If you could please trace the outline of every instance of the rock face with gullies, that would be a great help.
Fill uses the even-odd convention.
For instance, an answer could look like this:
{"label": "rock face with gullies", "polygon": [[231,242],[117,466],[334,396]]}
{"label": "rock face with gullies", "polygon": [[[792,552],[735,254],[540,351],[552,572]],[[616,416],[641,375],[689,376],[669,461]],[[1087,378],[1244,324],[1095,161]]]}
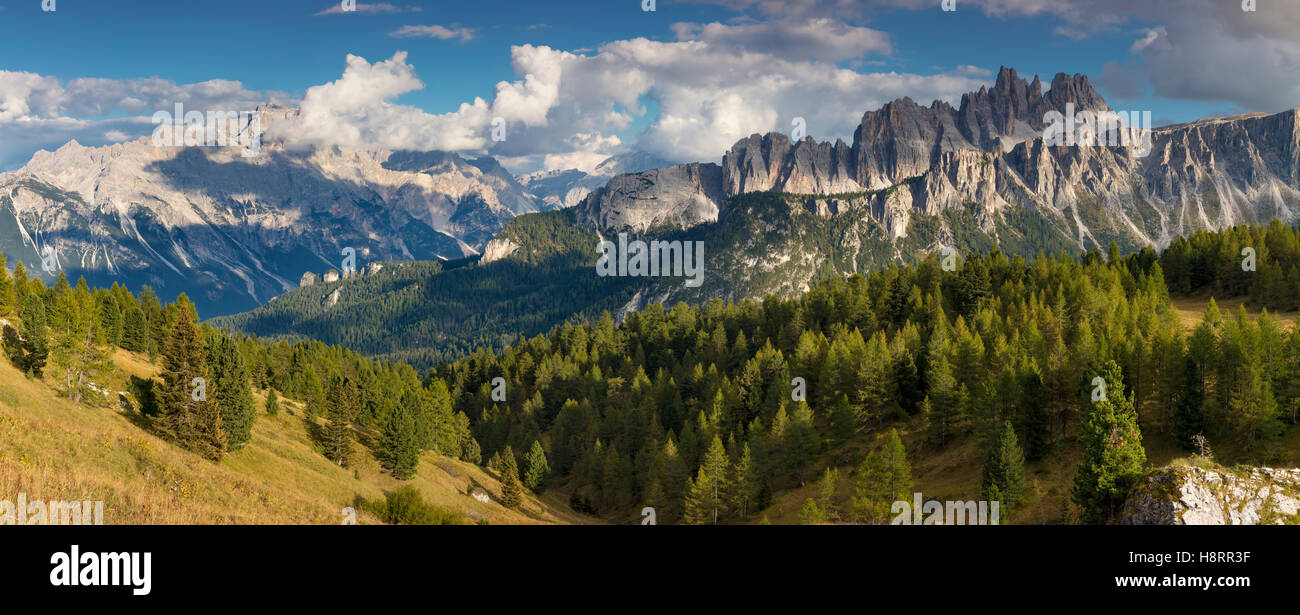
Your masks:
{"label": "rock face with gullies", "polygon": [[[704,165],[673,166],[660,176],[638,173],[635,180],[617,176],[603,192],[594,192],[578,206],[587,212],[583,220],[605,230],[614,230],[605,223],[623,224],[625,216],[605,210],[636,203],[636,218],[670,220],[680,218],[672,209],[681,207],[681,200],[657,198],[663,194],[688,194],[701,211],[709,209],[697,197],[708,198],[719,210],[725,198],[745,193],[771,191],[811,195],[828,195],[879,191],[927,174],[951,154],[986,153],[999,156],[1042,134],[1048,111],[1065,111],[1070,103],[1077,110],[1107,111],[1106,103],[1092,88],[1086,76],[1058,74],[1045,94],[1037,77],[1030,83],[1020,78],[1013,69],[1003,67],[993,87],[964,95],[960,110],[940,100],[925,107],[906,97],[865,113],[851,144],[818,142],[809,137],[793,143],[784,133],[754,134],[737,142],[722,158],[720,198],[692,184],[693,178],[680,170]],[[687,222],[709,221],[708,217],[685,216]],[[995,186],[970,189],[988,194]],[[651,211],[657,205],[663,212]]]}
{"label": "rock face with gullies", "polygon": [[717,220],[724,193],[722,185],[722,170],[718,165],[709,163],[693,163],[614,177],[605,187],[593,192],[576,207],[578,222],[600,229],[642,232],[659,227],[689,228],[700,224]]}
{"label": "rock face with gullies", "polygon": [[1126,525],[1227,525],[1300,524],[1300,469],[1275,469],[1263,467],[1236,469],[1218,468],[1210,469],[1192,466],[1160,468],[1143,478],[1126,500],[1120,522]]}
{"label": "rock face with gullies", "polygon": [[[1240,224],[1296,221],[1300,216],[1300,109],[1209,119],[1152,129],[1139,122],[1142,138],[1137,142],[1071,146],[1046,144],[1043,138],[1050,112],[1111,110],[1084,75],[1056,74],[1046,92],[1037,77],[1027,83],[1012,69],[1002,68],[993,87],[964,95],[959,109],[938,100],[926,108],[905,97],[864,115],[851,146],[802,140],[795,144],[782,134],[754,135],[739,141],[722,159],[721,198],[712,202],[725,217],[726,199],[740,194],[771,191],[818,197],[806,205],[817,216],[839,216],[841,211],[863,211],[895,241],[906,238],[914,220],[959,211],[974,227],[1001,243],[1004,228],[1020,229],[1027,218],[1046,221],[1032,229],[1032,235],[1062,237],[1079,249],[1106,248],[1113,241],[1125,251],[1165,247],[1175,238],[1200,230],[1219,230]],[[676,168],[615,178],[605,192],[592,195],[579,206],[583,222],[601,231],[631,221],[637,226],[679,220],[684,227],[710,220],[709,216],[678,216],[681,198],[657,198],[665,194],[690,195],[699,212],[713,209],[700,199],[713,198]],[[845,208],[832,201],[867,203],[864,207]]]}
{"label": "rock face with gullies", "polygon": [[829,194],[861,191],[861,186],[854,177],[853,151],[840,139],[835,144],[819,143],[808,137],[793,144],[785,134],[770,133],[766,136],[755,134],[739,142],[723,157],[723,186],[727,195],[770,190],[806,194]]}

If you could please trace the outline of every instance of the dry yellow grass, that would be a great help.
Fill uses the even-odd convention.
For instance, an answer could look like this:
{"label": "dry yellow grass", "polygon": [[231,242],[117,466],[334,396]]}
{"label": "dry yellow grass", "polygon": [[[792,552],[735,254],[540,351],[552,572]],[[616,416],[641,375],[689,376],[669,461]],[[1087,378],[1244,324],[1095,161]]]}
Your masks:
{"label": "dry yellow grass", "polygon": [[[480,467],[426,452],[413,481],[398,481],[385,474],[371,454],[360,446],[353,468],[341,468],[327,460],[313,445],[299,404],[285,399],[279,416],[258,415],[250,444],[215,464],[156,437],[143,428],[134,413],[70,403],[46,383],[30,380],[6,362],[0,362],[0,499],[14,500],[22,492],[30,500],[103,500],[105,524],[338,524],[344,507],[352,505],[358,496],[370,500],[383,498],[383,492],[407,483],[419,489],[425,500],[493,524],[571,523],[589,521],[554,499],[527,496],[521,510],[509,510],[494,501],[482,504],[466,493],[474,482],[483,487],[495,498],[500,495],[500,484]],[[110,390],[121,390],[129,376],[150,376],[156,369],[141,357],[118,351]],[[376,522],[369,514],[359,511],[359,523]],[[263,395],[254,393],[258,410],[263,407]]]}
{"label": "dry yellow grass", "polygon": [[[924,419],[915,417],[897,427],[904,442],[913,477],[913,491],[922,493],[924,500],[953,501],[980,501],[984,454],[971,436],[960,437],[941,450],[925,442]],[[1003,514],[1001,524],[1053,524],[1067,521],[1069,499],[1075,470],[1083,451],[1073,439],[1073,426],[1066,446],[1052,450],[1042,461],[1026,464],[1026,499],[1009,517]],[[797,524],[799,509],[807,498],[819,499],[820,470],[833,464],[840,470],[835,499],[842,519],[850,518],[849,505],[855,491],[854,465],[835,465],[835,459],[862,459],[868,450],[867,442],[858,441],[813,464],[819,471],[815,476],[810,468],[806,486],[776,494],[771,505],[752,519],[756,522],[766,517],[772,524]],[[1163,467],[1186,455],[1169,437],[1143,425],[1143,442],[1150,467]],[[880,450],[887,433],[875,433],[868,441],[871,450]],[[1291,431],[1300,439],[1300,429]],[[1077,427],[1077,418],[1070,422]]]}
{"label": "dry yellow grass", "polygon": [[[1180,297],[1171,299],[1171,303],[1180,320],[1184,326],[1189,331],[1201,322],[1209,303],[1209,297]],[[1259,317],[1261,310],[1247,305],[1244,297],[1227,299],[1214,298],[1221,313],[1226,317],[1232,316],[1240,306],[1246,305],[1247,313],[1253,320]],[[1279,321],[1288,329],[1294,325],[1298,317],[1298,312],[1278,312],[1270,311],[1270,316]]]}

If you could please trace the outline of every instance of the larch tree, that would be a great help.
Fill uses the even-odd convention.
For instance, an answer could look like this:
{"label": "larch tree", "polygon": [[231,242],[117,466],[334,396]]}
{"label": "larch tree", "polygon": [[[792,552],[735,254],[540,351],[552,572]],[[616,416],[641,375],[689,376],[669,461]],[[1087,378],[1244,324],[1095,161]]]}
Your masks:
{"label": "larch tree", "polygon": [[522,504],[523,492],[513,449],[507,446],[501,454],[501,482],[502,492],[501,501],[507,508],[517,508]]}
{"label": "larch tree", "polygon": [[551,471],[545,453],[539,441],[534,440],[532,445],[525,455],[523,481],[527,487],[537,493],[545,491],[546,481]]}
{"label": "larch tree", "polygon": [[893,429],[887,438],[884,446],[879,453],[872,453],[858,466],[856,473],[855,497],[853,503],[854,513],[858,518],[871,522],[884,519],[895,501],[906,499],[912,485],[911,467],[907,460],[905,447],[896,429]]}
{"label": "larch tree", "polygon": [[1000,499],[1002,508],[1008,511],[1012,510],[1021,502],[1025,489],[1024,466],[1024,455],[1019,445],[1015,431],[1010,421],[1005,421],[987,456],[983,471],[981,484],[986,500],[991,501]]}

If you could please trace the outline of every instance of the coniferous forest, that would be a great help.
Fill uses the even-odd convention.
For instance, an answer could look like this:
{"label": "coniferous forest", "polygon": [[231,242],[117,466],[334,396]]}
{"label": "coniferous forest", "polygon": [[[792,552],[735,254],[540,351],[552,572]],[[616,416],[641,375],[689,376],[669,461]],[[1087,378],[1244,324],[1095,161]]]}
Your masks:
{"label": "coniferous forest", "polygon": [[[1011,513],[1031,496],[1030,469],[1066,460],[1071,468],[1069,502],[1051,522],[1112,522],[1126,493],[1148,468],[1143,443],[1157,439],[1223,463],[1281,463],[1300,411],[1300,329],[1273,315],[1300,306],[1300,232],[1276,222],[1177,239],[1164,251],[1040,255],[1029,261],[997,252],[967,255],[948,271],[937,257],[860,276],[824,280],[797,298],[666,306],[652,304],[617,324],[608,312],[492,352],[483,349],[422,372],[403,362],[376,361],[343,347],[233,336],[204,324],[185,295],[164,305],[151,290],[93,289],[60,276],[52,286],[30,277],[22,264],[0,270],[0,313],[5,357],[29,377],[43,380],[72,402],[87,406],[130,405],[145,428],[216,463],[246,444],[256,419],[278,412],[281,399],[296,400],[323,426],[314,436],[331,463],[347,467],[360,448],[369,449],[395,479],[410,479],[422,454],[440,455],[486,466],[502,483],[501,503],[516,507],[524,490],[563,498],[573,510],[615,523],[636,519],[644,507],[655,507],[659,523],[762,523],[777,494],[807,488],[798,521],[888,523],[891,503],[911,494],[913,466],[956,446],[975,446],[984,464],[974,489]],[[96,385],[119,347],[156,365],[157,378],[133,380],[129,399],[115,399]],[[1205,300],[1197,322],[1185,322],[1174,305],[1179,300]],[[1221,312],[1216,300],[1240,299],[1238,309]],[[266,403],[255,403],[252,391],[266,392]]]}

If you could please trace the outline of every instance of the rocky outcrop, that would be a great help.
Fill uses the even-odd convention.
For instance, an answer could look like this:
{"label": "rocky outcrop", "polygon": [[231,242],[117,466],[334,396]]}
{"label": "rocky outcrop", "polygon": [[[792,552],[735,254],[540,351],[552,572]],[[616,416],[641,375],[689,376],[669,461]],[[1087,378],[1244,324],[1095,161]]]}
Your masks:
{"label": "rocky outcrop", "polygon": [[1144,477],[1125,502],[1120,522],[1127,525],[1228,525],[1293,524],[1300,523],[1300,469],[1285,470],[1262,467],[1242,469],[1206,468],[1190,466],[1160,468]]}
{"label": "rocky outcrop", "polygon": [[636,173],[647,170],[671,166],[670,162],[644,152],[634,151],[612,156],[603,161],[588,173],[578,169],[555,170],[532,173],[519,178],[522,185],[542,202],[551,208],[571,207],[578,204],[591,192],[607,184],[612,178],[623,174]]}
{"label": "rocky outcrop", "polygon": [[305,287],[314,285],[317,279],[317,277],[314,273],[310,272],[304,272],[300,278],[299,287]]}
{"label": "rocky outcrop", "polygon": [[600,229],[643,231],[659,227],[689,228],[700,224],[717,220],[724,193],[722,182],[722,169],[716,164],[695,163],[617,176],[604,187],[592,193],[576,208],[578,222]]}
{"label": "rocky outcrop", "polygon": [[519,249],[520,246],[508,238],[499,237],[489,242],[485,247],[479,262],[481,264],[486,264],[500,260],[509,256]]}

